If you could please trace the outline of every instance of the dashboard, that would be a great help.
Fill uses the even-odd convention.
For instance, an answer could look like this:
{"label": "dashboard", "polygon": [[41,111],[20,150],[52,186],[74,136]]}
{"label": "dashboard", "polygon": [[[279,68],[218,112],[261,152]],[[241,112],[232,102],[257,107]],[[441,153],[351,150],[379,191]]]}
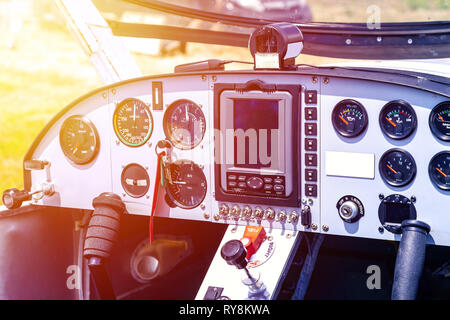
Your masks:
{"label": "dashboard", "polygon": [[[129,214],[150,215],[155,200],[156,216],[235,225],[262,226],[268,230],[301,231],[390,240],[400,240],[399,228],[401,221],[412,218],[424,221],[431,226],[429,243],[450,246],[450,216],[447,209],[450,193],[450,99],[448,94],[417,84],[411,85],[407,76],[347,70],[346,75],[309,69],[296,71],[230,71],[174,74],[129,80],[96,90],[76,100],[59,113],[38,136],[25,158],[24,181],[26,190],[34,193],[32,203],[39,205],[73,208],[92,209],[92,200],[102,192],[113,192],[121,197]],[[157,199],[153,199],[156,188],[162,190]],[[166,151],[159,162],[160,150]],[[31,166],[38,161],[43,166]],[[159,169],[163,178],[157,179]]]}

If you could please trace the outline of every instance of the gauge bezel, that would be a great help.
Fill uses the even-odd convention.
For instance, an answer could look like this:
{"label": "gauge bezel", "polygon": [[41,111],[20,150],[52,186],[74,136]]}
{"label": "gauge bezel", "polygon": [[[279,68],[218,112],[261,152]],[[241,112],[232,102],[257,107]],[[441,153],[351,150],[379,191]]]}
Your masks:
{"label": "gauge bezel", "polygon": [[[384,105],[379,114],[379,122],[380,128],[384,135],[392,139],[397,140],[402,140],[407,138],[413,134],[417,127],[417,115],[413,107],[407,102],[403,100],[399,99],[398,100],[394,100],[390,101]],[[412,126],[409,132],[403,135],[399,136],[390,133],[386,131],[383,125],[385,113],[386,109],[387,109],[393,105],[393,104],[400,105],[404,108],[409,110],[410,113],[413,118]]]}
{"label": "gauge bezel", "polygon": [[[113,125],[113,130],[118,139],[125,145],[129,147],[134,148],[140,147],[143,145],[145,145],[152,135],[154,128],[154,121],[153,116],[148,105],[140,99],[132,97],[130,97],[125,99],[118,103],[114,111],[112,119]],[[126,141],[120,134],[117,129],[116,123],[115,116],[117,112],[122,106],[126,104],[131,101],[137,101],[140,103],[142,103],[148,112],[149,118],[151,123],[151,127],[149,131],[149,132],[144,140],[138,144],[132,144]]]}
{"label": "gauge bezel", "polygon": [[[96,127],[91,120],[89,120],[86,116],[82,115],[72,115],[64,120],[60,127],[59,134],[59,141],[60,147],[63,153],[67,159],[74,163],[78,165],[84,165],[89,163],[93,161],[97,156],[99,152],[100,148],[100,139]],[[73,153],[69,152],[63,147],[62,138],[62,134],[68,121],[74,121],[72,120],[81,121],[93,132],[94,136],[94,149],[90,157],[86,160],[80,160],[79,158],[75,157]]]}
{"label": "gauge bezel", "polygon": [[[179,149],[184,150],[189,150],[193,149],[202,143],[206,132],[206,118],[204,113],[201,107],[197,104],[191,100],[187,99],[178,99],[170,104],[166,110],[164,114],[163,121],[163,128],[166,138],[171,141],[174,146]],[[173,134],[168,121],[169,116],[172,112],[180,103],[189,103],[191,104],[200,111],[203,117],[205,125],[205,130],[203,130],[201,139],[195,144],[186,145],[181,143],[177,140],[173,138]]]}
{"label": "gauge bezel", "polygon": [[[362,134],[366,129],[368,125],[368,114],[364,106],[359,102],[353,99],[344,99],[336,104],[333,109],[332,114],[332,123],[334,128],[337,133],[344,137],[349,138],[353,138],[358,136]],[[364,118],[363,126],[362,127],[358,132],[350,133],[346,132],[342,132],[338,127],[336,123],[336,119],[335,119],[338,113],[338,110],[342,104],[354,104],[358,106],[360,108]]]}
{"label": "gauge bezel", "polygon": [[[415,179],[417,172],[417,165],[413,156],[407,151],[403,149],[399,148],[392,148],[383,153],[384,154],[380,157],[379,164],[379,172],[381,177],[383,181],[391,186],[396,187],[402,187],[407,185],[411,183]],[[383,169],[383,165],[386,161],[383,161],[387,155],[388,155],[393,152],[400,152],[407,156],[412,160],[413,166],[413,173],[409,179],[407,181],[400,183],[389,181],[385,176],[382,169]]]}
{"label": "gauge bezel", "polygon": [[207,194],[208,189],[208,185],[206,177],[203,171],[200,167],[199,165],[192,161],[183,159],[184,160],[178,160],[170,164],[180,166],[185,165],[192,165],[196,166],[198,170],[202,173],[202,176],[206,186],[205,189],[204,193],[201,200],[195,205],[193,206],[187,206],[176,199],[173,195],[168,186],[166,188],[166,193],[168,196],[171,202],[178,207],[183,209],[190,210],[198,207],[204,200]]}
{"label": "gauge bezel", "polygon": [[[148,192],[150,188],[150,178],[147,171],[142,165],[135,163],[131,163],[129,164],[123,168],[121,175],[121,184],[122,188],[130,197],[135,198],[140,198],[146,195]],[[135,193],[129,190],[131,189],[124,184],[125,178],[125,174],[131,167],[135,167],[142,171],[145,175],[145,179],[147,182],[147,186],[146,184],[145,190],[140,193]]]}
{"label": "gauge bezel", "polygon": [[441,108],[446,105],[450,108],[450,101],[443,101],[438,104],[431,110],[428,121],[430,129],[434,136],[440,140],[446,142],[450,141],[450,135],[446,135],[441,133],[437,128],[433,120],[438,112],[437,109]]}
{"label": "gauge bezel", "polygon": [[434,172],[432,164],[436,158],[444,154],[448,154],[446,155],[450,156],[450,151],[441,151],[433,156],[429,162],[428,169],[429,178],[433,185],[441,190],[446,191],[450,191],[450,186],[445,185],[445,187],[433,178],[432,172]]}

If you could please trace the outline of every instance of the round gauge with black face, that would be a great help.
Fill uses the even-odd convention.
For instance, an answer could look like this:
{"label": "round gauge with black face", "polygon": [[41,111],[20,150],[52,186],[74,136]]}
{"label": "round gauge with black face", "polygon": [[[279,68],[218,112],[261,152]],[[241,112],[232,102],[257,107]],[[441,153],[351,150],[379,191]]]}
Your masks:
{"label": "round gauge with black face", "polygon": [[121,176],[121,182],[122,186],[126,193],[132,197],[137,198],[144,196],[148,192],[150,185],[150,181],[149,176],[146,169],[139,165],[134,163],[133,163],[126,166],[123,170]]}
{"label": "round gauge with black face", "polygon": [[449,191],[450,189],[450,151],[444,151],[435,155],[430,161],[428,170],[430,178],[433,184],[437,187],[442,190]]}
{"label": "round gauge with black face", "polygon": [[382,179],[391,186],[398,187],[404,186],[410,183],[414,178],[416,174],[417,170],[416,164],[411,154],[404,150],[394,148],[396,149],[391,149],[385,152],[382,156],[379,163],[379,169]]}
{"label": "round gauge with black face", "polygon": [[128,98],[119,103],[116,108],[113,117],[113,124],[115,133],[122,143],[130,147],[138,147],[146,143],[152,134],[153,126],[153,119],[150,111],[146,104],[140,100],[135,98]]}
{"label": "round gauge with black face", "polygon": [[179,160],[170,164],[170,171],[171,175],[167,182],[167,191],[169,198],[175,205],[184,209],[192,209],[200,205],[206,195],[207,189],[207,185],[206,178],[201,168],[193,162],[188,160]]}
{"label": "round gauge with black face", "polygon": [[332,122],[335,129],[339,134],[345,137],[355,137],[360,135],[364,131],[367,126],[368,122],[368,116],[366,111],[362,104],[354,100],[347,99],[338,103],[334,108],[332,114]]}
{"label": "round gauge with black face", "polygon": [[416,114],[414,110],[410,104],[402,100],[396,100],[387,103],[382,109],[379,116],[379,122],[382,132],[387,136],[393,139],[399,140],[406,138],[413,133],[417,126],[417,118]]}
{"label": "round gauge with black face", "polygon": [[97,130],[94,124],[90,120],[83,116],[79,115],[75,115],[66,119],[61,126],[59,134],[59,139],[61,148],[65,156],[71,161],[76,164],[86,164],[92,161],[96,156],[98,154],[100,142]]}
{"label": "round gauge with black face", "polygon": [[200,144],[204,136],[206,128],[206,119],[201,109],[198,105],[191,101],[185,99],[176,101],[169,106],[164,117],[164,130],[167,137],[174,145],[176,147],[182,149],[191,149]]}
{"label": "round gauge with black face", "polygon": [[438,139],[445,141],[450,141],[450,101],[446,101],[441,103],[434,107],[430,114],[429,119],[429,125],[432,132]]}

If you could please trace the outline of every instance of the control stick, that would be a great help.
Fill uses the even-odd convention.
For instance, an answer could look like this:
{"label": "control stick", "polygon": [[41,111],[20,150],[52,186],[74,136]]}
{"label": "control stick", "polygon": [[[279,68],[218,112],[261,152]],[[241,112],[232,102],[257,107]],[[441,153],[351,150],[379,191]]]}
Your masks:
{"label": "control stick", "polygon": [[230,240],[224,244],[221,250],[221,255],[228,265],[234,265],[237,269],[242,270],[245,272],[242,280],[243,284],[249,287],[248,298],[250,299],[259,300],[268,299],[269,295],[264,284],[260,280],[260,276],[258,272],[250,272],[247,267],[248,262],[246,258],[247,252],[243,244],[240,240]]}
{"label": "control stick", "polygon": [[90,220],[85,239],[83,256],[88,259],[88,267],[91,273],[91,277],[99,295],[102,300],[115,300],[115,295],[105,267],[105,261],[109,258],[114,246],[117,241],[121,215],[125,209],[125,205],[119,196],[113,193],[106,192],[101,194],[93,200],[94,211]]}
{"label": "control stick", "polygon": [[402,236],[396,260],[393,286],[391,300],[414,300],[417,294],[419,281],[422,273],[425,257],[426,245],[426,241],[428,234],[430,231],[430,226],[423,222],[415,220],[404,220],[401,225]]}

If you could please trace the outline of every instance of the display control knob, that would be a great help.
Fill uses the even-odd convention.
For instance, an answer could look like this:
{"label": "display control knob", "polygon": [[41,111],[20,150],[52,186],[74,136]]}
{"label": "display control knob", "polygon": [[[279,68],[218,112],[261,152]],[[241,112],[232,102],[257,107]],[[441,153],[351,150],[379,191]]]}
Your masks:
{"label": "display control knob", "polygon": [[267,220],[273,220],[275,217],[275,211],[271,208],[270,207],[265,210],[264,215]]}
{"label": "display control knob", "polygon": [[239,269],[243,269],[247,266],[247,262],[246,257],[247,253],[242,242],[239,240],[230,240],[223,245],[221,249],[221,257],[225,260],[227,264],[237,266],[235,267]]}

